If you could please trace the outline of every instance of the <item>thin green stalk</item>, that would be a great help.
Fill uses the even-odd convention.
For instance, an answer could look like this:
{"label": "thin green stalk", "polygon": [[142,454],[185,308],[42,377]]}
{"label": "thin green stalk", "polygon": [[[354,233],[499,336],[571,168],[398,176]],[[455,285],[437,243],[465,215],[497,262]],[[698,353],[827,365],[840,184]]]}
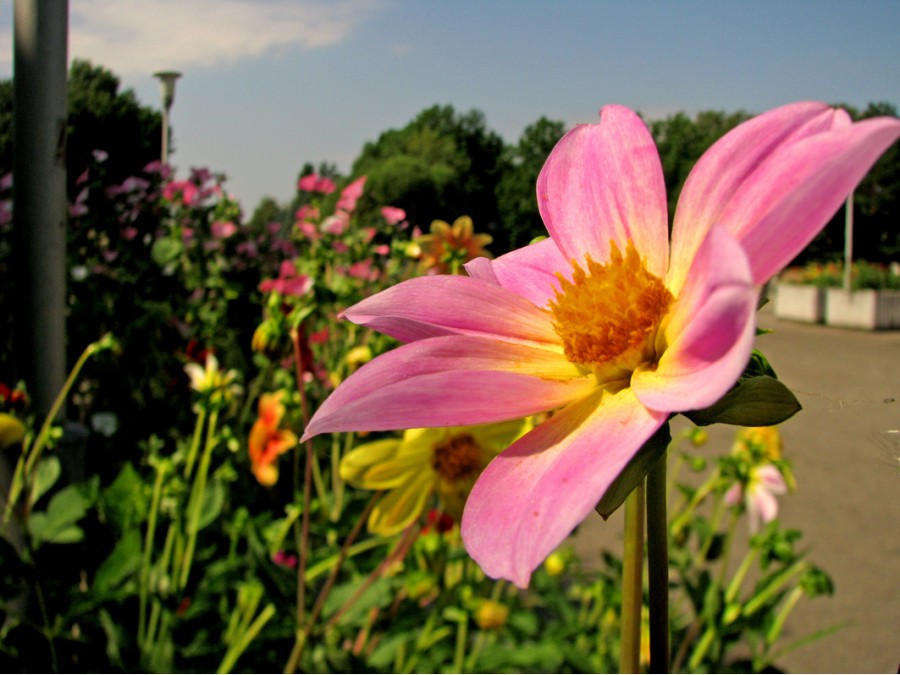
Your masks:
{"label": "thin green stalk", "polygon": [[668,526],[666,508],[667,485],[666,474],[667,457],[663,456],[648,473],[646,492],[649,601],[650,655],[650,673],[667,673],[670,661],[669,633],[668,574]]}
{"label": "thin green stalk", "polygon": [[726,580],[730,563],[734,535],[739,518],[737,510],[733,509],[730,515],[723,546],[719,575],[719,586],[724,585]]}
{"label": "thin green stalk", "polygon": [[141,563],[139,582],[139,611],[138,644],[143,645],[146,633],[146,610],[151,556],[164,478],[168,467],[168,462],[162,461],[156,466],[156,477],[154,484]]}
{"label": "thin green stalk", "polygon": [[203,430],[206,419],[206,408],[201,406],[199,410],[190,448],[186,459],[184,471],[184,478],[189,480],[196,458],[202,437]]}
{"label": "thin green stalk", "polygon": [[637,673],[640,669],[640,645],[641,629],[642,585],[645,494],[644,484],[640,483],[625,500],[625,534],[623,564],[620,673]]}
{"label": "thin green stalk", "polygon": [[374,494],[344,542],[339,552],[338,558],[319,594],[311,612],[309,619],[298,631],[292,651],[284,672],[289,673],[295,672],[306,643],[322,611],[348,553],[350,547],[355,540],[373,507],[381,496],[383,492],[379,491]]}
{"label": "thin green stalk", "polygon": [[252,641],[275,613],[275,608],[274,604],[268,604],[250,626],[247,631],[242,634],[239,639],[230,646],[219,667],[216,673],[231,673],[237,660],[243,653]]}
{"label": "thin green stalk", "polygon": [[216,431],[218,412],[214,408],[209,417],[204,450],[193,485],[188,505],[188,520],[186,529],[187,541],[178,578],[178,590],[186,587],[195,549],[200,517],[205,494],[212,452],[216,444]]}
{"label": "thin green stalk", "polygon": [[462,673],[465,660],[468,623],[469,618],[468,614],[464,614],[458,622],[458,626],[455,647],[453,672]]}

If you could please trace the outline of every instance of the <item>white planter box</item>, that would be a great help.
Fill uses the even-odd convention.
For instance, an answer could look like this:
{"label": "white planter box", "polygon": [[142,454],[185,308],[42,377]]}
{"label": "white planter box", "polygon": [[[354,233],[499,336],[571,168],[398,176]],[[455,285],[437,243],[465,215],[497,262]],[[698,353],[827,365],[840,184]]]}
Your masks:
{"label": "white planter box", "polygon": [[776,289],[774,307],[775,315],[779,318],[803,322],[818,323],[822,321],[824,317],[825,294],[823,289],[815,286],[784,283],[779,283]]}
{"label": "white planter box", "polygon": [[848,291],[841,289],[827,289],[825,320],[828,325],[869,329],[867,330],[900,328],[900,291],[878,290],[868,290]]}

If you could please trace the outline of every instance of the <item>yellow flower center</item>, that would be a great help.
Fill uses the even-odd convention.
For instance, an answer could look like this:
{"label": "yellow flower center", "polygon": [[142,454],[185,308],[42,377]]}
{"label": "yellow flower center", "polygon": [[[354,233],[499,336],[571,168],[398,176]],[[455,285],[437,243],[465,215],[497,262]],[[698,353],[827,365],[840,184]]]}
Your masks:
{"label": "yellow flower center", "polygon": [[463,433],[449,437],[442,442],[435,445],[432,458],[432,466],[436,473],[447,482],[453,483],[476,476],[484,467],[483,452],[471,434]]}
{"label": "yellow flower center", "polygon": [[673,299],[660,278],[649,272],[633,245],[629,244],[624,256],[615,245],[611,244],[611,255],[608,264],[599,264],[587,256],[586,270],[574,262],[571,282],[559,275],[561,286],[550,306],[554,316],[554,328],[562,340],[566,357],[573,363],[591,367],[600,379],[602,375],[618,376],[656,358],[654,345],[658,328]]}

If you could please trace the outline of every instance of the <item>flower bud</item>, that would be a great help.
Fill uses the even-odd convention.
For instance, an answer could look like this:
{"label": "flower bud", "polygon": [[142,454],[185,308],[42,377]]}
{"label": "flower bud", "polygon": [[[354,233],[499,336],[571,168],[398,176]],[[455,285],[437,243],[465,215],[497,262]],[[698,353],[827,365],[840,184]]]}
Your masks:
{"label": "flower bud", "polygon": [[474,618],[477,625],[482,629],[489,630],[501,628],[506,623],[509,613],[508,607],[496,601],[488,599],[481,602],[474,614]]}

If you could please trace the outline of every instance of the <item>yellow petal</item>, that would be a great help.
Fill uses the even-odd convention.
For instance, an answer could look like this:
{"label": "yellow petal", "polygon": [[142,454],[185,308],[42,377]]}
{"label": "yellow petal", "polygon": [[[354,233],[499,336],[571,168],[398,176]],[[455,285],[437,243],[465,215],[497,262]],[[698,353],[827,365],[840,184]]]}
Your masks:
{"label": "yellow petal", "polygon": [[368,521],[368,529],[373,533],[385,536],[390,536],[398,533],[410,525],[421,515],[432,492],[434,481],[433,476],[423,472],[410,481],[387,494],[375,505]]}

